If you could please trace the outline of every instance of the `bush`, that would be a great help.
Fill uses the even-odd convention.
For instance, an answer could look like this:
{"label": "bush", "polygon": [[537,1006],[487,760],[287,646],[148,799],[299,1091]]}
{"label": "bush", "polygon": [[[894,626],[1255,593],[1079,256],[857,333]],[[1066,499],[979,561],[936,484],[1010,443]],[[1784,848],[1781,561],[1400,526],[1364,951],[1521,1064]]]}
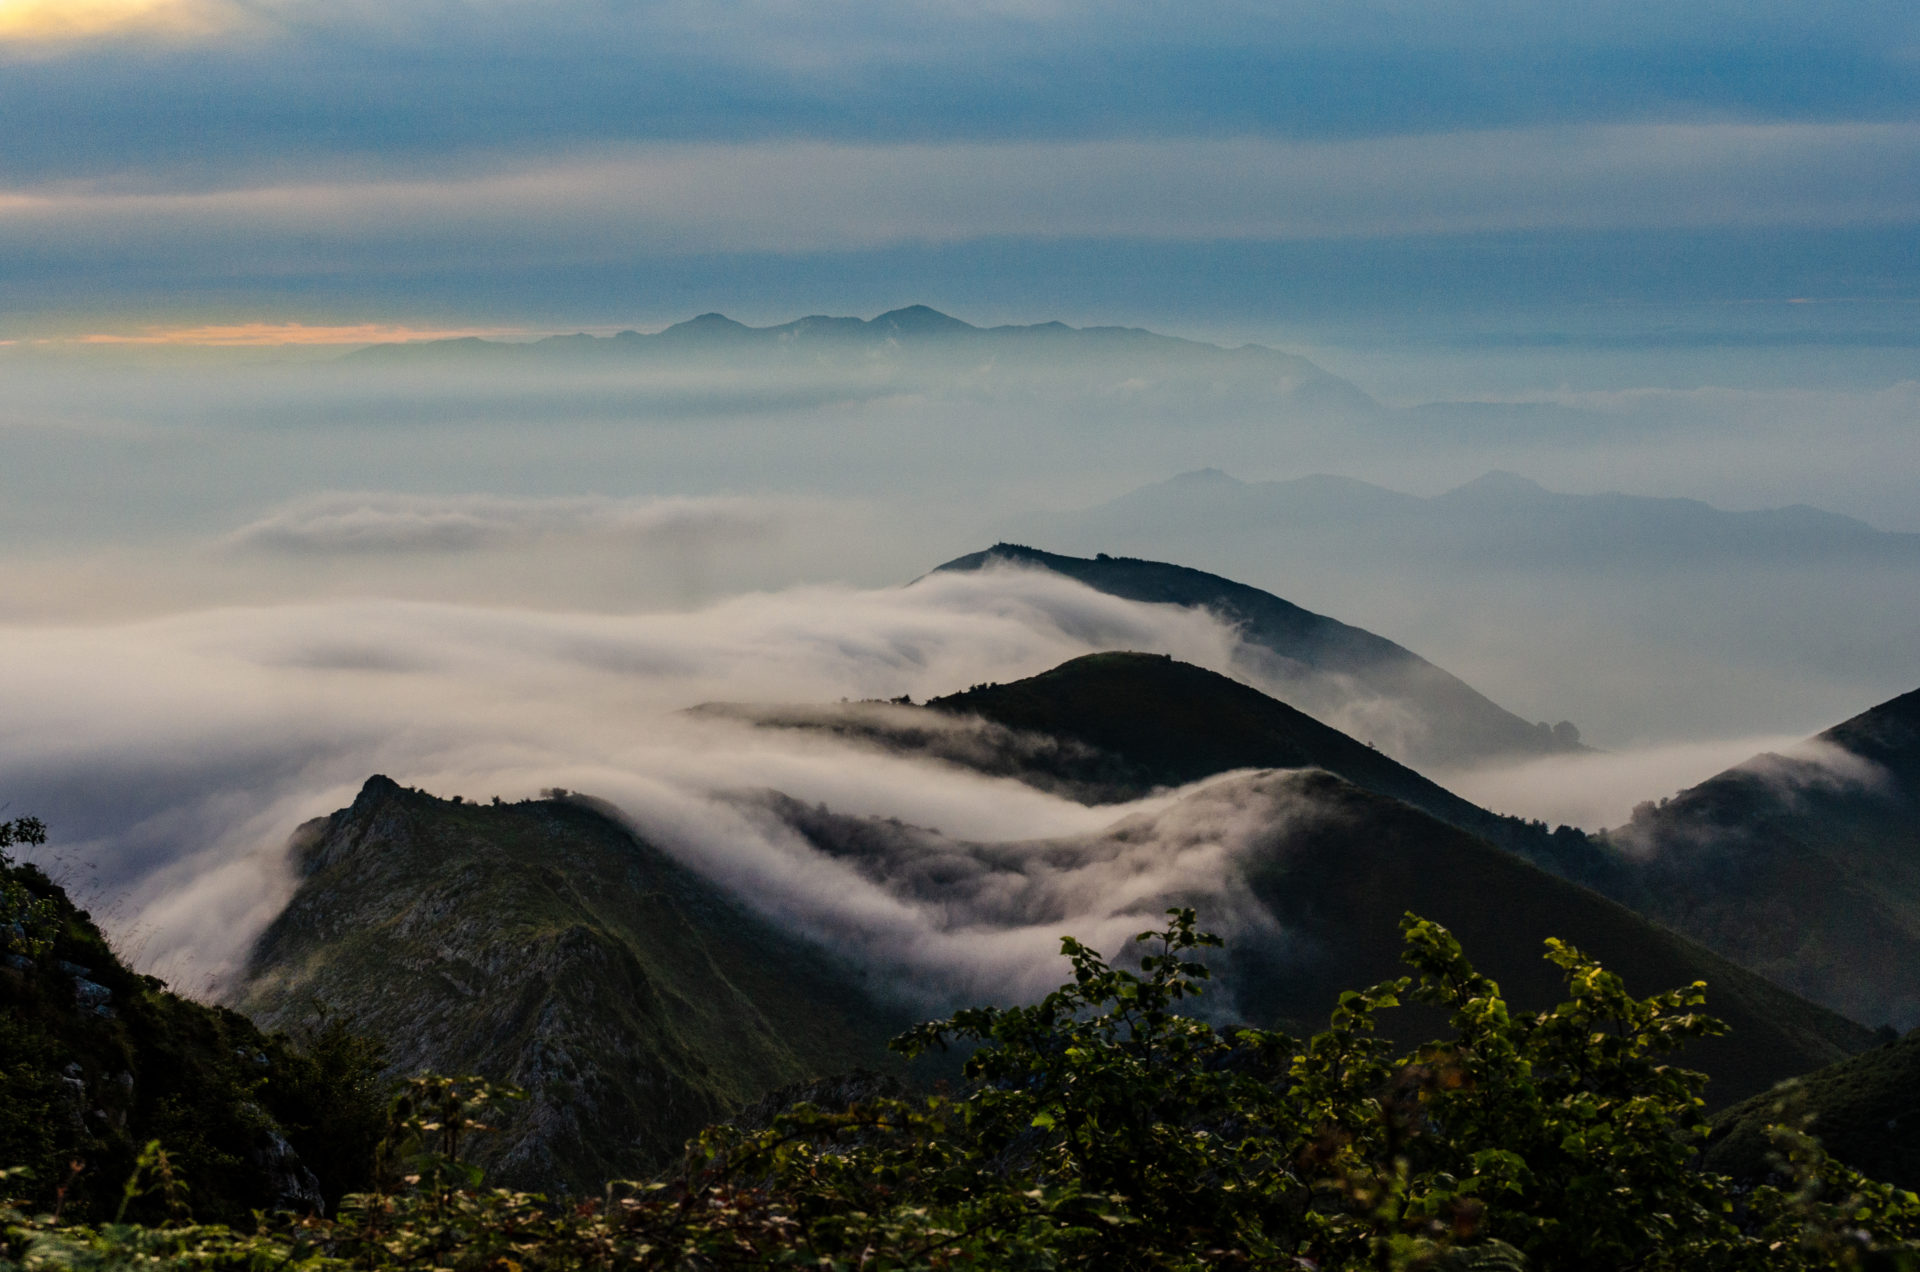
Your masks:
{"label": "bush", "polygon": [[[762,1131],[710,1128],[665,1179],[610,1185],[602,1198],[562,1201],[483,1187],[457,1156],[502,1092],[474,1079],[416,1079],[392,1110],[380,1191],[352,1197],[336,1220],[263,1220],[253,1234],[190,1225],[77,1227],[12,1211],[0,1267],[487,1269],[955,1268],[1628,1269],[1920,1268],[1920,1200],[1838,1167],[1800,1127],[1775,1130],[1779,1182],[1744,1191],[1695,1167],[1704,1133],[1700,1076],[1671,1063],[1685,1042],[1721,1031],[1702,1011],[1703,985],[1636,1000],[1607,972],[1563,943],[1547,947],[1568,982],[1568,999],[1546,1012],[1516,1014],[1442,927],[1408,915],[1402,926],[1411,976],[1345,995],[1325,1031],[1304,1042],[1260,1030],[1218,1030],[1180,1011],[1208,977],[1196,954],[1220,943],[1180,909],[1163,930],[1142,934],[1138,971],[1114,966],[1075,940],[1063,942],[1073,979],[1034,1006],[974,1009],[915,1029],[894,1044],[909,1056],[957,1044],[971,1048],[961,1090],[916,1100],[874,1099],[840,1111],[795,1106]],[[1447,1010],[1450,1036],[1400,1056],[1375,1031],[1375,1014],[1408,1001]],[[149,1146],[148,1177],[166,1175]]]}

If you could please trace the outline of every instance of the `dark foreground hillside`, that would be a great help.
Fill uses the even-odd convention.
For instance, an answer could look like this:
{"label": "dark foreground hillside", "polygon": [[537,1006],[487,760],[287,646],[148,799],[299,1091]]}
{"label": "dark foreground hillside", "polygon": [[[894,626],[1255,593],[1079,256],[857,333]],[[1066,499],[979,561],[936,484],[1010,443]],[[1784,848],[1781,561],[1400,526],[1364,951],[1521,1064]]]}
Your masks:
{"label": "dark foreground hillside", "polygon": [[[1213,913],[1228,944],[1214,1008],[1252,1025],[1304,1030],[1326,1017],[1345,988],[1396,974],[1402,917],[1410,911],[1443,922],[1472,944],[1480,966],[1526,1008],[1544,1006],[1560,988],[1558,974],[1543,958],[1545,940],[1560,936],[1610,966],[1639,994],[1705,981],[1710,1010],[1732,1026],[1728,1037],[1694,1043],[1685,1060],[1713,1075],[1707,1096],[1717,1105],[1733,1102],[1872,1045],[1871,1031],[1765,980],[1609,900],[1412,808],[1317,769],[1243,774],[1213,782],[1158,812],[1127,818],[1093,835],[1019,843],[972,844],[888,819],[845,815],[773,795],[766,805],[818,849],[851,864],[909,904],[938,903],[974,921],[1021,928],[1060,922],[1076,879],[1158,870],[1156,898]],[[1410,1011],[1383,1016],[1382,1027],[1407,1044],[1430,1034],[1438,1022]],[[1207,877],[1180,877],[1169,863],[1218,846],[1220,865]]]}
{"label": "dark foreground hillside", "polygon": [[780,1086],[886,1060],[885,1042],[911,1018],[878,1002],[860,971],[752,913],[717,887],[638,838],[600,807],[566,798],[488,806],[447,802],[375,776],[351,806],[303,829],[296,843],[301,887],[256,947],[235,1003],[269,1027],[295,1023],[324,1008],[386,1043],[391,1073],[472,1073],[525,1088],[530,1098],[505,1112],[484,1159],[500,1181],[545,1189],[597,1191],[606,1179],[642,1175],[679,1150],[685,1138]]}
{"label": "dark foreground hillside", "polygon": [[1646,912],[1796,991],[1867,1021],[1909,1028],[1920,1023],[1920,689],[1872,708],[1816,736],[1793,754],[1758,756],[1660,803],[1643,805],[1629,823],[1604,835],[1632,864]]}
{"label": "dark foreground hillside", "polygon": [[[176,1205],[164,1225],[85,1225],[0,1204],[0,1272],[123,1268],[495,1272],[712,1272],[804,1267],[892,1272],[1058,1272],[1066,1267],[1138,1272],[1292,1268],[1332,1272],[1629,1272],[1831,1272],[1913,1268],[1920,1259],[1920,1199],[1850,1169],[1792,1127],[1771,1131],[1775,1178],[1744,1183],[1698,1167],[1700,1077],[1670,1063],[1677,1048],[1718,1031],[1692,988],[1637,999],[1606,969],[1561,944],[1551,950],[1565,987],[1544,1010],[1517,1010],[1443,926],[1409,915],[1401,920],[1403,978],[1345,993],[1329,1021],[1307,1041],[1260,1030],[1210,1028],[1182,1009],[1208,986],[1201,954],[1220,943],[1177,909],[1112,961],[1068,937],[1069,980],[1032,1006],[972,1008],[918,1027],[896,1044],[908,1056],[957,1044],[969,1057],[954,1089],[905,1099],[866,1083],[837,1089],[857,1102],[791,1106],[766,1125],[710,1127],[686,1155],[646,1182],[613,1182],[589,1198],[553,1198],[485,1186],[463,1154],[502,1095],[477,1080],[417,1079],[397,1111],[376,1190],[350,1199],[334,1220],[262,1214],[241,1229],[199,1223]],[[1377,1015],[1406,1000],[1421,1004],[1445,1032],[1406,1052],[1377,1035]]]}
{"label": "dark foreground hillside", "polygon": [[319,1029],[303,1050],[281,1035],[265,1033],[240,1013],[187,1000],[125,967],[88,916],[36,867],[9,862],[0,851],[0,1142],[0,1166],[28,1168],[24,1191],[39,1204],[79,1219],[112,1217],[142,1145],[157,1138],[171,1151],[195,1214],[239,1222],[253,1209],[285,1207],[303,1211],[335,1203],[345,1191],[367,1186],[372,1149],[384,1122],[384,1093],[365,1045],[338,1030]]}
{"label": "dark foreground hillside", "polygon": [[1708,1168],[1747,1178],[1762,1176],[1770,1169],[1767,1126],[1787,1114],[1808,1116],[1810,1130],[1837,1159],[1868,1175],[1906,1189],[1920,1189],[1920,1030],[1805,1076],[1789,1090],[1758,1095],[1722,1112],[1716,1119],[1716,1135],[1705,1159]]}

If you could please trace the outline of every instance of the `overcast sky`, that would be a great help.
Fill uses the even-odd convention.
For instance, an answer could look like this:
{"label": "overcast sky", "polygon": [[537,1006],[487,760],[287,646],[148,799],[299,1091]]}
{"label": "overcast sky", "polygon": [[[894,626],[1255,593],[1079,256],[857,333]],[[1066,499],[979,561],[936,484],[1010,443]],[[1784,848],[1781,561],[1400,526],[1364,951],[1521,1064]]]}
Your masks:
{"label": "overcast sky", "polygon": [[0,0],[0,338],[265,318],[572,324],[664,321],[723,304],[767,320],[814,308],[866,312],[915,299],[968,307],[980,318],[1155,319],[1251,331],[1310,320],[1403,323],[1412,304],[1459,313],[1588,304],[1720,305],[1705,326],[1746,329],[1786,320],[1768,302],[1827,300],[1819,324],[1858,335],[1911,330],[1920,175],[1920,17],[1910,4],[1393,2],[1345,4],[817,3],[662,4],[583,0],[419,0],[382,4],[278,0]]}

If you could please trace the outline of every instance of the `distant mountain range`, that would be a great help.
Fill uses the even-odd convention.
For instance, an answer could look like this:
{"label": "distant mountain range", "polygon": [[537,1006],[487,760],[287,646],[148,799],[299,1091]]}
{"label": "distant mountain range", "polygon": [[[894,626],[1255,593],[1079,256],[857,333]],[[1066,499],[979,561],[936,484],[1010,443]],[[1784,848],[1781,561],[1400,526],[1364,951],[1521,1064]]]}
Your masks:
{"label": "distant mountain range", "polygon": [[1210,393],[1227,386],[1340,415],[1375,417],[1385,409],[1359,388],[1300,356],[1253,344],[1230,348],[1131,328],[1110,326],[1075,328],[1059,322],[980,328],[923,305],[912,305],[871,318],[811,316],[771,327],[751,327],[717,313],[707,313],[652,334],[625,330],[607,338],[575,333],[526,342],[491,341],[476,337],[374,345],[344,356],[342,365],[365,367],[697,366],[718,363],[736,369],[758,368],[826,372],[869,380],[926,371],[962,388],[986,375],[1059,379],[1075,390],[1123,388],[1144,376],[1167,376]]}
{"label": "distant mountain range", "polygon": [[1070,577],[1100,591],[1131,600],[1205,609],[1238,628],[1245,643],[1246,676],[1291,704],[1412,764],[1465,767],[1482,762],[1581,750],[1578,731],[1571,723],[1530,723],[1504,709],[1447,672],[1390,640],[1300,607],[1270,593],[1211,574],[1163,562],[1105,555],[1088,560],[1006,543],[942,564],[939,571],[974,571],[994,565],[1040,569]]}
{"label": "distant mountain range", "polygon": [[1865,1020],[1920,1025],[1920,689],[1866,711],[1814,737],[1794,754],[1755,757],[1667,800],[1641,805],[1630,822],[1602,836],[1633,864],[1643,911],[1803,994]]}
{"label": "distant mountain range", "polygon": [[1286,544],[1289,555],[1306,558],[1322,554],[1406,563],[1461,562],[1477,568],[1579,570],[1755,561],[1774,563],[1869,558],[1920,565],[1920,534],[1886,532],[1852,518],[1802,505],[1754,511],[1726,511],[1697,500],[1621,494],[1564,494],[1515,474],[1495,471],[1435,497],[1418,497],[1347,477],[1312,475],[1286,481],[1244,482],[1216,469],[1203,469],[1154,484],[1083,511],[1033,518],[1032,530],[1066,546],[1094,545],[1188,556],[1196,544]]}

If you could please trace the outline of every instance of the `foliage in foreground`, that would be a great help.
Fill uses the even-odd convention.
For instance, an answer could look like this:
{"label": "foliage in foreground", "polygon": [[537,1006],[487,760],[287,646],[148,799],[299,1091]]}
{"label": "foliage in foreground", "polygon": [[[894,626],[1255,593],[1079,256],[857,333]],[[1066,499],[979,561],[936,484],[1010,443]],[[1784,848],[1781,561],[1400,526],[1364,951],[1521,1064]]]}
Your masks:
{"label": "foliage in foreground", "polygon": [[[1067,939],[1074,979],[1036,1006],[970,1010],[914,1030],[895,1043],[909,1055],[958,1042],[973,1047],[961,1093],[916,1100],[874,1100],[838,1113],[800,1105],[763,1130],[710,1129],[671,1176],[580,1203],[483,1188],[458,1155],[500,1093],[475,1079],[417,1078],[396,1106],[378,1191],[351,1198],[336,1219],[260,1217],[253,1232],[190,1224],[71,1226],[10,1211],[0,1269],[237,1269],[910,1268],[1727,1269],[1920,1268],[1920,1198],[1866,1180],[1829,1159],[1801,1129],[1775,1132],[1780,1182],[1747,1190],[1694,1168],[1704,1133],[1700,1075],[1668,1063],[1677,1047],[1721,1028],[1701,1011],[1702,985],[1639,1000],[1579,951],[1551,942],[1547,956],[1565,972],[1567,1000],[1543,1013],[1515,1013],[1442,927],[1408,915],[1402,927],[1412,976],[1345,995],[1327,1030],[1305,1042],[1253,1029],[1222,1033],[1177,1010],[1208,975],[1194,953],[1219,941],[1195,930],[1192,911],[1176,911],[1132,972]],[[1399,1056],[1375,1031],[1375,1013],[1406,1002],[1445,1010],[1451,1037]],[[181,1187],[159,1146],[150,1146],[127,1193],[153,1189],[172,1204]]]}
{"label": "foliage in foreground", "polygon": [[[263,1032],[239,1013],[186,999],[124,965],[91,919],[41,869],[13,859],[8,849],[45,843],[45,826],[34,818],[0,821],[0,1164],[31,1170],[4,1189],[73,1220],[103,1219],[121,1206],[121,1183],[134,1171],[143,1144],[159,1138],[188,1185],[186,1199],[201,1218],[231,1221],[297,1196],[328,1202],[368,1186],[367,1163],[382,1131],[384,1095],[378,1050],[337,1022],[324,1022],[299,1040]],[[163,1219],[165,1210],[144,1195],[124,1209],[136,1219]]]}

